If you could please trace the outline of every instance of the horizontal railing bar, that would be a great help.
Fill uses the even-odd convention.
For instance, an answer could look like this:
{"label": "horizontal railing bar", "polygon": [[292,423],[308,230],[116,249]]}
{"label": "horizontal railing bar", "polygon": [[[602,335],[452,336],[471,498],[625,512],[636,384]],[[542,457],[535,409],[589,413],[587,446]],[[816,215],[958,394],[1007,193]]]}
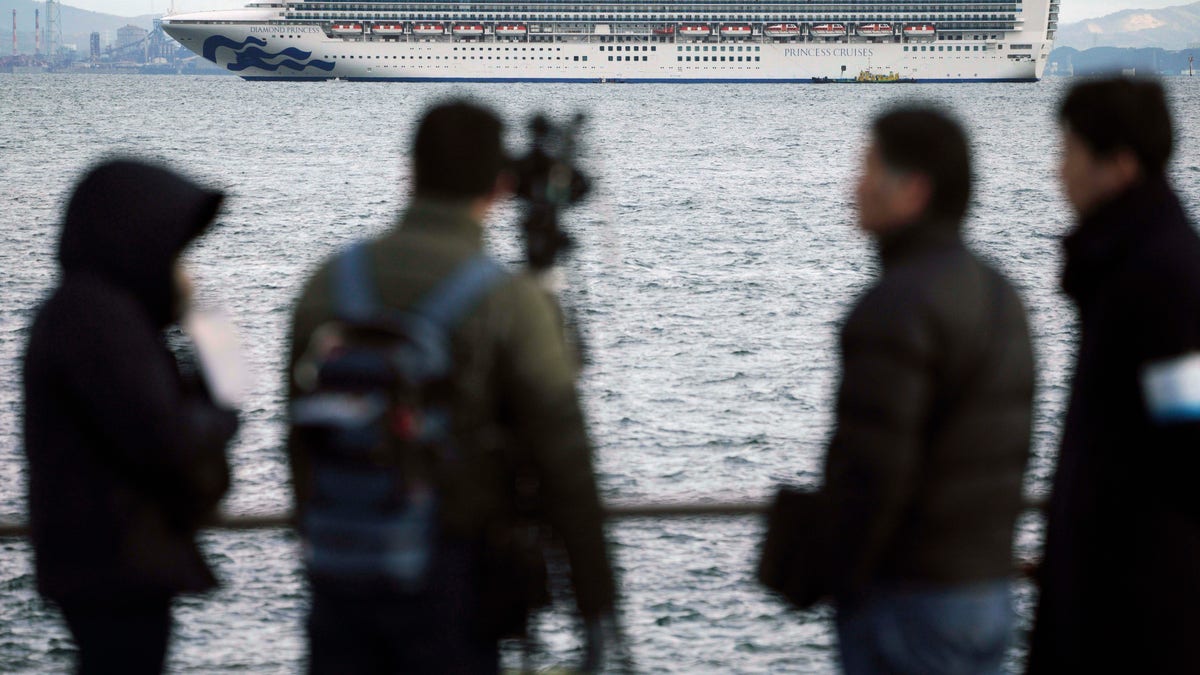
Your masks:
{"label": "horizontal railing bar", "polygon": [[[720,517],[744,517],[764,514],[770,502],[761,502],[608,504],[605,508],[606,518],[612,520],[651,518]],[[275,513],[277,514],[253,515],[220,514],[203,529],[234,531],[243,531],[291,528],[295,522],[291,513]],[[29,533],[27,524],[18,522],[0,522],[0,539],[26,537]],[[1041,500],[1027,500],[1024,507],[1028,510],[1043,510],[1046,504]]]}

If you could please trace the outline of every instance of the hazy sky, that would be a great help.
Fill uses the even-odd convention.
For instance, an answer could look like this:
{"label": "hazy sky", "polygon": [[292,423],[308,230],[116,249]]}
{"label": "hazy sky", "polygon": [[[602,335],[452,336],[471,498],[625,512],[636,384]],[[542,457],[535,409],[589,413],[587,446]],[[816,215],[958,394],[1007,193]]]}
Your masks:
{"label": "hazy sky", "polygon": [[[1061,19],[1064,23],[1100,16],[1125,9],[1156,8],[1189,4],[1196,0],[1062,0]],[[128,16],[155,13],[165,13],[171,5],[172,0],[64,0],[64,4],[107,13]],[[241,7],[251,0],[174,0],[176,12]]]}

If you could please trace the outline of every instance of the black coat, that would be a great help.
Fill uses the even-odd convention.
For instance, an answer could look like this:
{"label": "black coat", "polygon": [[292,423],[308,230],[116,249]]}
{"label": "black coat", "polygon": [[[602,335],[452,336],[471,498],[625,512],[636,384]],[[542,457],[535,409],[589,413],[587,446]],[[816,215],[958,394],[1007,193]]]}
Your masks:
{"label": "black coat", "polygon": [[1200,488],[1200,419],[1164,424],[1151,420],[1142,391],[1141,374],[1145,365],[1200,351],[1200,240],[1168,185],[1160,180],[1141,184],[1086,218],[1066,240],[1066,266],[1062,285],[1079,310],[1081,340],[1049,511],[1040,600],[1032,642],[1030,673],[1096,672],[1200,673]]}
{"label": "black coat", "polygon": [[1024,309],[1018,295],[1000,275],[977,259],[963,244],[954,226],[923,222],[881,239],[883,278],[860,299],[844,324],[841,341],[843,369],[837,404],[837,427],[828,451],[825,489],[832,511],[835,593],[839,603],[851,602],[874,585],[937,587],[1003,578],[1011,573],[1013,526],[1022,506],[1022,479],[1029,453],[1033,383],[1032,349]]}
{"label": "black coat", "polygon": [[25,358],[24,444],[29,466],[29,510],[39,590],[51,599],[66,601],[77,597],[202,591],[215,583],[193,540],[198,522],[213,509],[229,484],[224,448],[238,426],[235,414],[217,408],[201,387],[188,387],[163,337],[173,314],[173,266],[181,250],[211,223],[222,197],[204,190],[164,170],[125,161],[107,163],[91,172],[78,186],[69,205],[60,243],[61,280],[35,316]]}

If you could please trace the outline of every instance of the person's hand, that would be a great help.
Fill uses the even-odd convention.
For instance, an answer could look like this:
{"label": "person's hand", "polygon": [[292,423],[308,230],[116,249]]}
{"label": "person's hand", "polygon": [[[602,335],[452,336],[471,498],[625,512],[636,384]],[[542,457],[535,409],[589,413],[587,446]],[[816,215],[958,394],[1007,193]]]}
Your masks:
{"label": "person's hand", "polygon": [[584,621],[585,641],[585,656],[582,671],[586,673],[618,673],[627,674],[635,672],[633,660],[621,630],[614,616],[610,614],[588,619]]}

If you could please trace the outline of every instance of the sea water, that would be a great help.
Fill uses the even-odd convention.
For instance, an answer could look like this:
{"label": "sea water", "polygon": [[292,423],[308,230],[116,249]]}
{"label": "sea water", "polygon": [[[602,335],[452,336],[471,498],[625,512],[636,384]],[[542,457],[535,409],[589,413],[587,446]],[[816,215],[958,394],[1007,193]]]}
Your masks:
{"label": "sea water", "polygon": [[[229,194],[217,227],[187,255],[202,303],[229,314],[241,334],[252,385],[231,456],[235,482],[224,508],[236,514],[274,514],[291,505],[283,441],[283,360],[291,306],[307,274],[325,257],[351,241],[388,230],[409,196],[406,154],[418,114],[433,102],[466,95],[492,105],[507,119],[514,152],[527,142],[525,122],[533,112],[587,114],[580,159],[594,180],[594,194],[564,218],[580,244],[565,268],[565,300],[578,310],[591,358],[581,381],[604,499],[620,503],[764,500],[778,481],[815,484],[833,420],[838,326],[854,299],[879,273],[871,243],[855,229],[851,196],[872,116],[898,101],[918,99],[944,105],[960,117],[973,139],[977,180],[967,239],[1018,287],[1030,313],[1039,372],[1029,495],[1045,496],[1052,473],[1076,333],[1074,313],[1059,291],[1060,240],[1073,221],[1055,178],[1061,145],[1053,112],[1068,83],[929,85],[702,85],[249,83],[229,77],[0,75],[0,519],[24,519],[25,472],[20,445],[20,359],[36,305],[56,280],[56,238],[65,200],[82,171],[102,157],[123,153],[161,160]],[[762,524],[754,517],[626,520],[609,526],[622,583],[625,627],[639,667],[648,673],[830,672],[836,661],[828,610],[792,613],[764,593],[752,576]],[[225,585],[210,596],[179,600],[171,672],[293,673],[303,669],[306,595],[295,536],[283,531],[205,533],[202,543]],[[56,613],[37,598],[27,542],[0,540],[0,672],[66,672],[74,649]],[[1171,175],[1192,213],[1200,213],[1200,127],[1185,115],[1200,108],[1200,79],[1168,81],[1180,138]],[[571,613],[559,610],[542,620],[543,666],[574,664],[581,652]],[[507,205],[491,218],[487,238],[499,258],[519,265],[518,212]],[[1041,523],[1027,516],[1018,532],[1018,556],[1036,556]],[[1023,581],[1015,593],[1021,628],[1028,629],[1035,594]],[[1011,652],[1010,668],[1023,658],[1023,637]]]}

